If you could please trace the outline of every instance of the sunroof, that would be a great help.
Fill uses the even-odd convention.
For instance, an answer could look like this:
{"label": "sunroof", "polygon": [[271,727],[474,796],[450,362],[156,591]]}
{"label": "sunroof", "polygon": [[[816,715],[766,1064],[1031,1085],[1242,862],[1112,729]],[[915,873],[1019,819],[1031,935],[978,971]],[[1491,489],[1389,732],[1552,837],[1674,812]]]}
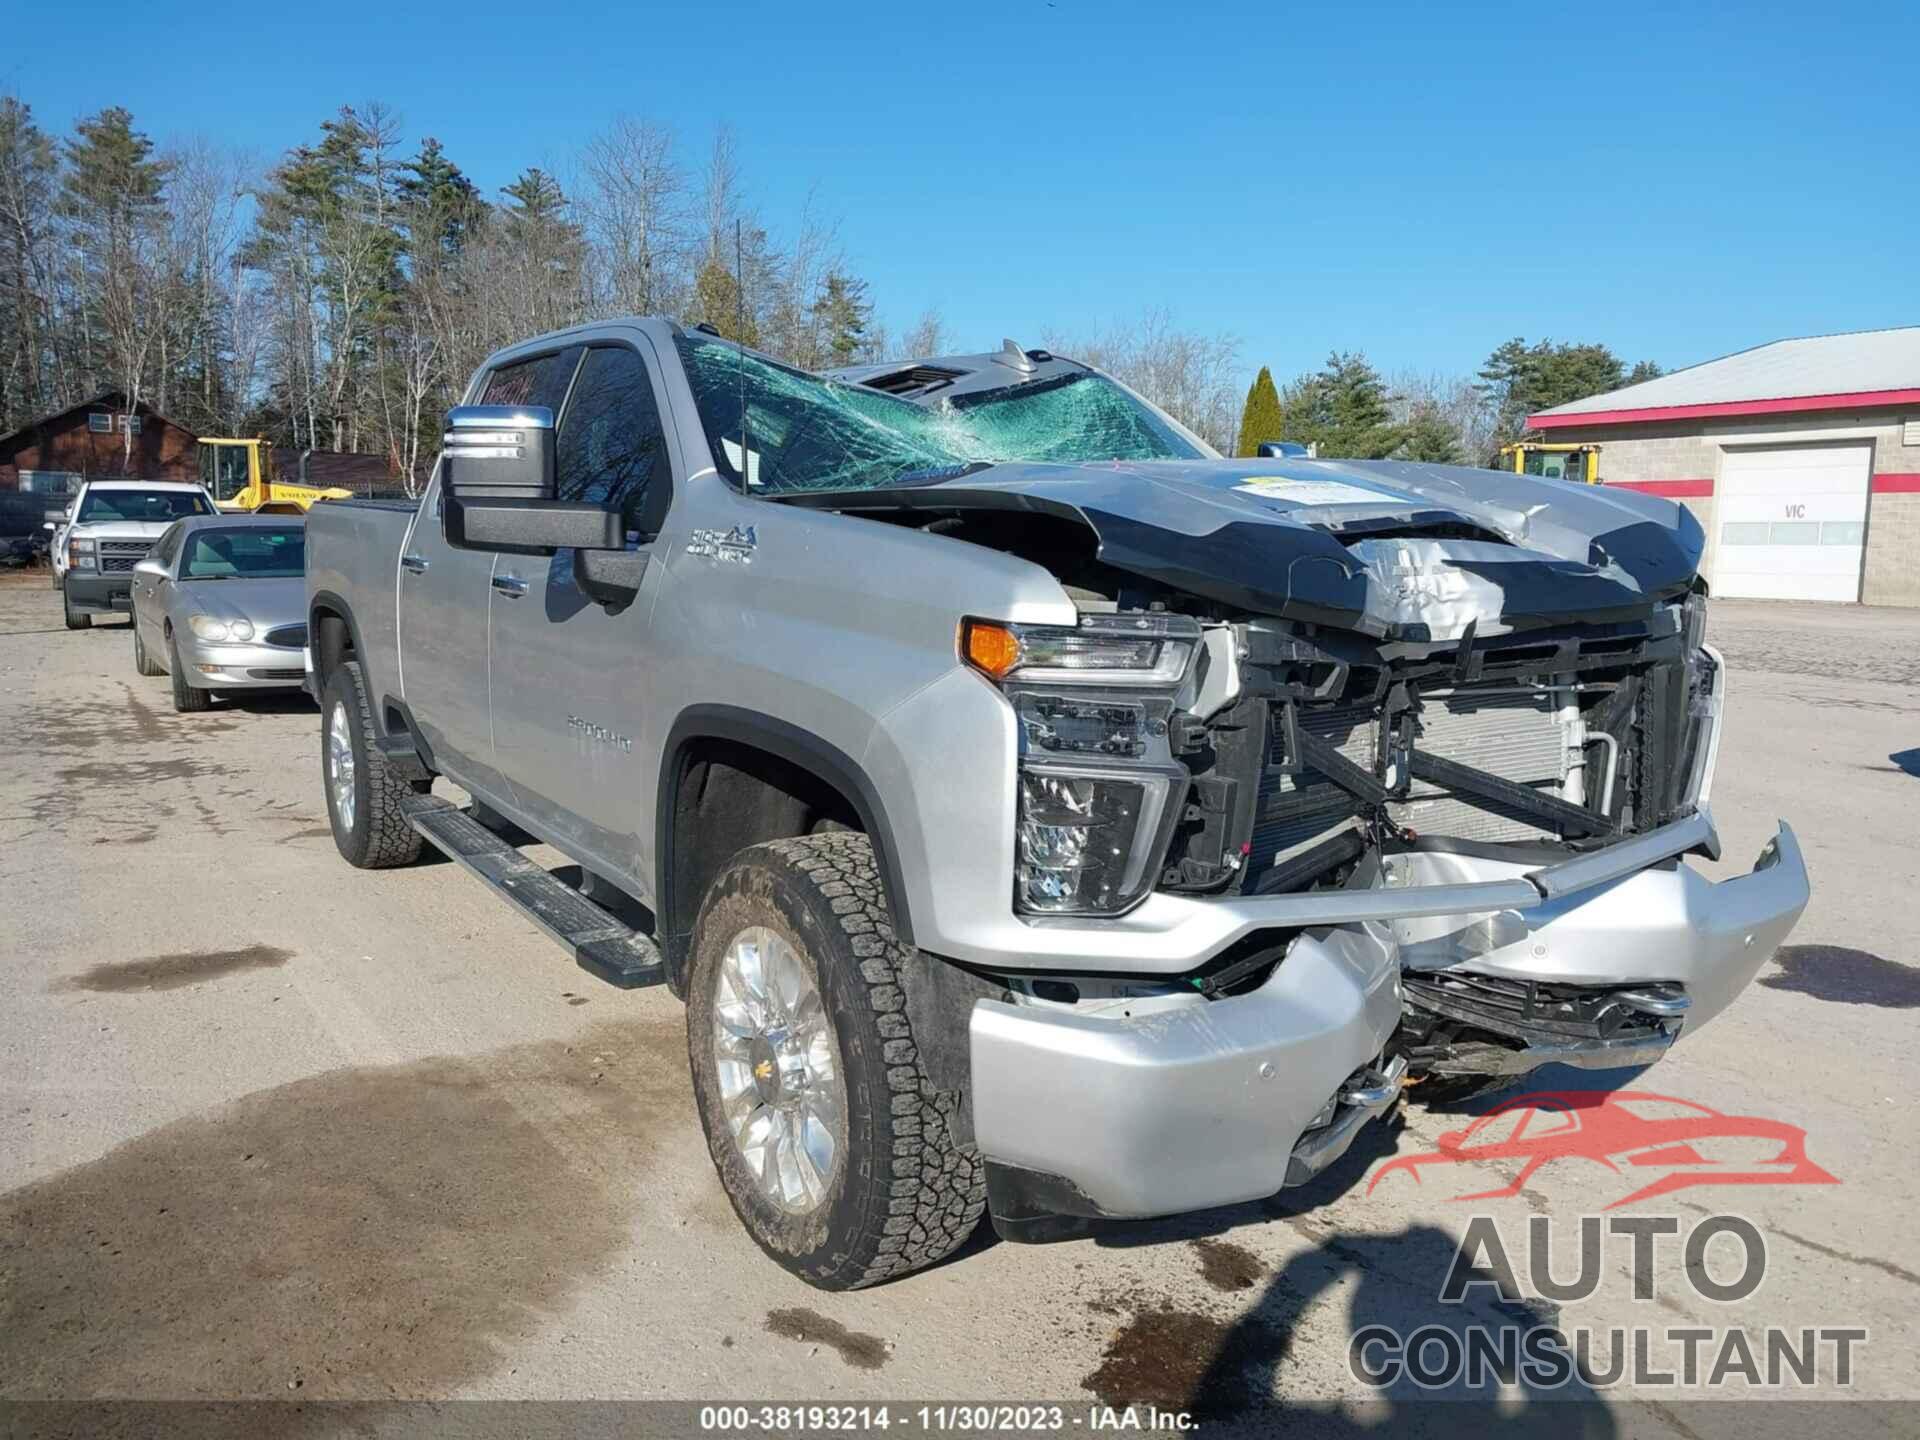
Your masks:
{"label": "sunroof", "polygon": [[872,377],[862,382],[866,387],[897,395],[919,394],[949,384],[964,372],[929,365],[916,365]]}

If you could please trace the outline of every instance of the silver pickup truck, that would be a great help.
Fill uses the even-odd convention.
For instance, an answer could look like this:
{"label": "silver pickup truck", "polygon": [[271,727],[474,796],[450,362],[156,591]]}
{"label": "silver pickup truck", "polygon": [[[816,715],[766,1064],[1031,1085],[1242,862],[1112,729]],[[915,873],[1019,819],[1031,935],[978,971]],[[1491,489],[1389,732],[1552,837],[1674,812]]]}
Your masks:
{"label": "silver pickup truck", "polygon": [[[1722,717],[1725,666],[1705,641],[1700,529],[1681,507],[1641,495],[1480,470],[1389,462],[1225,459],[1121,384],[1074,361],[1016,347],[824,379],[663,319],[575,328],[497,353],[475,376],[422,502],[317,505],[308,519],[309,654],[330,819],[342,856],[362,868],[405,864],[432,840],[616,986],[666,984],[686,1000],[694,1091],[718,1175],[747,1230],[778,1262],[822,1288],[868,1285],[937,1261],[989,1214],[1003,1235],[1028,1239],[1268,1195],[1324,1170],[1417,1073],[1435,1090],[1503,1083],[1545,1064],[1643,1066],[1726,1007],[1790,930],[1809,898],[1799,847],[1784,823],[1747,875],[1713,884],[1684,859],[1718,851],[1707,803]],[[570,887],[522,855],[525,831],[574,859],[585,879]],[[464,809],[431,792],[440,775],[472,797]]]}

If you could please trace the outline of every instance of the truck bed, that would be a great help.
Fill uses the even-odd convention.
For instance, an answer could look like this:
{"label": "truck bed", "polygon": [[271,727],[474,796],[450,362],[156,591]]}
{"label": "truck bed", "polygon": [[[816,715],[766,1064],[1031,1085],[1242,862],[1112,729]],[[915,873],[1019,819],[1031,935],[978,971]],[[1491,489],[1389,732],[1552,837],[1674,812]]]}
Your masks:
{"label": "truck bed", "polygon": [[307,595],[310,610],[323,595],[345,602],[334,607],[352,615],[356,630],[355,639],[371,696],[399,692],[396,616],[396,579],[399,553],[419,506],[416,500],[350,499],[321,502],[308,511],[306,530]]}

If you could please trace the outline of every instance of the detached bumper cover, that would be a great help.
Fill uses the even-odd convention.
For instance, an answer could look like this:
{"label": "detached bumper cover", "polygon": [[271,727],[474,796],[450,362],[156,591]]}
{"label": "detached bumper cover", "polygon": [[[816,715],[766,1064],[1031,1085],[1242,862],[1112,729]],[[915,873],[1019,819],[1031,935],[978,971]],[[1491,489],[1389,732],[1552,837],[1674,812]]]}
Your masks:
{"label": "detached bumper cover", "polygon": [[[1408,888],[1314,893],[1306,902],[1367,917],[1302,933],[1262,987],[1242,996],[1125,1013],[980,1000],[969,1022],[975,1133],[983,1155],[996,1164],[1064,1181],[1053,1192],[1077,1196],[1101,1216],[1147,1217],[1244,1201],[1302,1182],[1340,1156],[1366,1121],[1390,1106],[1405,1066],[1374,1069],[1402,1014],[1401,969],[1474,973],[1558,985],[1679,987],[1686,994],[1681,1030],[1693,1031],[1729,1004],[1791,930],[1810,897],[1807,875],[1793,831],[1783,823],[1748,875],[1715,884],[1674,857],[1695,842],[1712,842],[1704,815],[1630,845],[1543,872],[1516,863],[1452,854],[1406,855]],[[1673,1030],[1629,1046],[1565,1046],[1562,1053],[1487,1050],[1485,1073],[1517,1073],[1551,1060],[1628,1065],[1656,1060],[1673,1038]],[[1648,1003],[1663,1015],[1682,1014],[1670,989],[1648,990]]]}
{"label": "detached bumper cover", "polygon": [[[975,1133],[982,1152],[991,1162],[1063,1178],[1105,1215],[1125,1217],[1164,1215],[1270,1195],[1287,1184],[1296,1145],[1348,1079],[1373,1064],[1399,1021],[1400,1003],[1396,949],[1383,927],[1364,923],[1299,936],[1266,983],[1250,994],[1127,1016],[1111,1013],[1089,1015],[1059,1007],[978,1001],[970,1026]],[[1336,1115],[1344,1150],[1360,1120]],[[1370,1117],[1391,1103],[1391,1094],[1371,1106],[1347,1107]]]}
{"label": "detached bumper cover", "polygon": [[[1691,1033],[1726,1008],[1789,934],[1809,900],[1809,879],[1794,832],[1783,821],[1748,874],[1715,883],[1683,863],[1661,864],[1520,908],[1396,922],[1392,928],[1406,965],[1415,970],[1447,970],[1559,985],[1608,986],[1679,985],[1687,996],[1681,1034]],[[1456,882],[1466,874],[1485,882],[1524,872],[1522,867],[1495,861],[1437,854],[1416,856],[1416,882]]]}

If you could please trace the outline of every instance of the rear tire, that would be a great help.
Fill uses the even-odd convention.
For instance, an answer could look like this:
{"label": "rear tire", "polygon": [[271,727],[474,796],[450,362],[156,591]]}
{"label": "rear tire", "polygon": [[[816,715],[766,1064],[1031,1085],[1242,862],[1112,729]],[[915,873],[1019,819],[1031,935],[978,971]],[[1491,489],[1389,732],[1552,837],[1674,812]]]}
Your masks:
{"label": "rear tire", "polygon": [[[905,1005],[901,971],[919,957],[895,940],[872,847],[863,833],[833,833],[766,843],[741,851],[711,884],[695,927],[688,983],[689,1050],[696,1100],[719,1179],[744,1227],[771,1258],[809,1284],[828,1291],[863,1288],[933,1265],[970,1238],[986,1209],[984,1166],[975,1146],[958,1141],[951,1126],[958,1097],[936,1089],[926,1071]],[[837,1091],[822,1108],[838,1141],[825,1175],[807,1158],[809,1180],[782,1199],[777,1193],[786,1174],[777,1145],[759,1149],[763,1171],[747,1155],[794,1094],[812,1099],[825,1086]],[[715,1022],[742,1014],[737,979],[748,969],[775,979],[762,993],[782,992],[779,975],[799,981],[800,1002],[775,998],[771,1023],[745,1040],[725,1038]],[[819,1037],[792,1050],[781,1050],[778,1037],[797,1033]],[[763,966],[768,949],[780,953],[779,967]],[[764,1069],[773,1095],[761,1089]]]}
{"label": "rear tire", "polygon": [[77,612],[74,608],[70,593],[63,583],[61,588],[65,626],[68,630],[82,630],[92,628],[92,614]]}
{"label": "rear tire", "polygon": [[188,682],[176,641],[169,636],[168,645],[168,670],[171,680],[172,697],[175,710],[181,713],[199,713],[210,709],[212,698],[210,691],[194,686]]}
{"label": "rear tire", "polygon": [[405,802],[417,792],[391,769],[375,744],[376,734],[360,665],[346,660],[332,669],[323,691],[321,709],[321,771],[331,829],[341,857],[357,868],[376,869],[411,864],[418,856],[424,839],[406,817]]}
{"label": "rear tire", "polygon": [[140,625],[136,616],[132,624],[134,660],[136,671],[139,675],[150,677],[165,673],[162,667],[152,661],[145,648]]}

